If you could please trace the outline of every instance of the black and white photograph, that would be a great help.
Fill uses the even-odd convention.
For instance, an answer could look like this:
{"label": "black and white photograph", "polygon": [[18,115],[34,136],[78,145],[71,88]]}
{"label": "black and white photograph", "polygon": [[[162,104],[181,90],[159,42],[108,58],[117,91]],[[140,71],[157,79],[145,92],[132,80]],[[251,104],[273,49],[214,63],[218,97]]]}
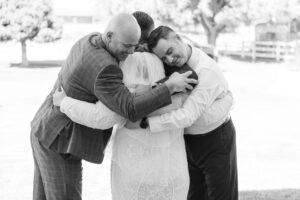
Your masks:
{"label": "black and white photograph", "polygon": [[300,0],[63,0],[0,0],[0,200],[200,200],[300,200]]}

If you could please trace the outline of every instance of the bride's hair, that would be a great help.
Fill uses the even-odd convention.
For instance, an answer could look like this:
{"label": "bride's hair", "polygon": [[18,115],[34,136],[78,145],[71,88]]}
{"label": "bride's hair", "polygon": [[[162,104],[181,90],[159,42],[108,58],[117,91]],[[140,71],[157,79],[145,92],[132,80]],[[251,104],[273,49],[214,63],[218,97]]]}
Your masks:
{"label": "bride's hair", "polygon": [[151,31],[154,27],[154,21],[151,16],[144,12],[140,11],[137,11],[132,14],[134,16],[138,23],[141,29],[141,36],[140,43],[144,43],[147,39],[147,38]]}

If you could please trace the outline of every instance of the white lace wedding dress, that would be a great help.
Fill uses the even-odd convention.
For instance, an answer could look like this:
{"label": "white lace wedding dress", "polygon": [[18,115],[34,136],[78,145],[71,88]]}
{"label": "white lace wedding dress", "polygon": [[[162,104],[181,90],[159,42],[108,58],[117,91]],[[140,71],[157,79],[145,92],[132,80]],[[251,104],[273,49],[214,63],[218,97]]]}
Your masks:
{"label": "white lace wedding dress", "polygon": [[[111,145],[112,153],[111,178],[112,196],[113,200],[186,200],[189,184],[189,179],[185,146],[183,135],[183,129],[179,129],[175,130],[156,133],[152,133],[147,129],[128,129],[123,126],[116,126],[112,136]],[[137,85],[150,85],[164,77],[164,72],[162,63],[155,55],[148,53],[135,53],[127,59],[121,66],[124,76],[124,82],[133,93]],[[172,105],[159,109],[150,115],[156,115],[168,112],[181,106],[183,99],[183,95],[175,95],[172,99]]]}

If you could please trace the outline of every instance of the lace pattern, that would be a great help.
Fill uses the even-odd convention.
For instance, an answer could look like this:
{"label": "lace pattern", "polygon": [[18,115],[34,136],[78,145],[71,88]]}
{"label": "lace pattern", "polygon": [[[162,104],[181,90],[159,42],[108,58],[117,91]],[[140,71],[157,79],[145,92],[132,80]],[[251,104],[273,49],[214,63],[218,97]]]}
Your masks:
{"label": "lace pattern", "polygon": [[[113,134],[109,145],[112,151],[111,156],[112,159],[111,172],[112,196],[114,200],[182,200],[187,198],[189,179],[184,141],[183,136],[183,129],[162,132],[156,133],[152,133],[148,130],[142,129],[129,130],[121,126],[115,126]],[[155,55],[148,53],[136,53],[126,59],[121,66],[124,76],[124,83],[128,86],[136,84],[150,85],[164,77],[164,72],[162,63]],[[150,115],[156,115],[169,112],[182,104],[182,96],[178,95],[172,98],[173,105],[155,111]]]}

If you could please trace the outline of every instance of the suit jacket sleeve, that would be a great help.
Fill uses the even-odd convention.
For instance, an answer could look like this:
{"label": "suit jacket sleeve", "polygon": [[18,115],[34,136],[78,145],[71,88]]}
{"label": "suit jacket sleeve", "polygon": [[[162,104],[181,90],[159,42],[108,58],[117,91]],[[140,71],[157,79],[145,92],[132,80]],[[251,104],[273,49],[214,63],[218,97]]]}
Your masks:
{"label": "suit jacket sleeve", "polygon": [[110,65],[106,67],[99,73],[95,83],[94,90],[95,94],[101,102],[113,111],[128,119],[132,121],[136,121],[156,110],[167,105],[171,104],[171,95],[168,89],[165,84],[163,84],[148,92],[142,94],[136,95],[132,94],[124,84],[122,80],[123,80],[123,74],[119,66],[115,65]]}

